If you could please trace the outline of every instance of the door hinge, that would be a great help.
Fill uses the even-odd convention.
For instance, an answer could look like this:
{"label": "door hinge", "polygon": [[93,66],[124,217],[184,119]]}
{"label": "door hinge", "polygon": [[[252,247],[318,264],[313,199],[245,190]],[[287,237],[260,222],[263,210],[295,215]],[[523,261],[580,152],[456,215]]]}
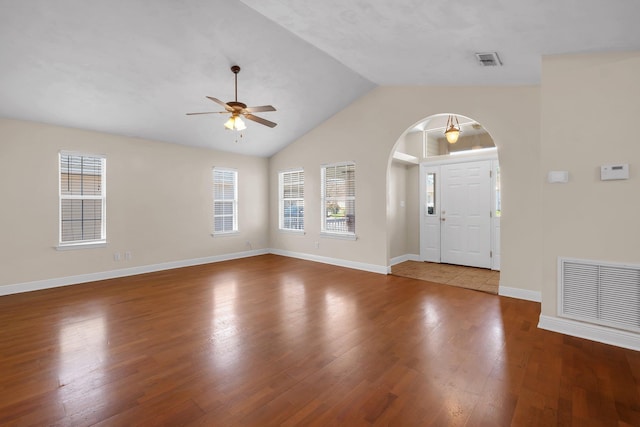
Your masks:
{"label": "door hinge", "polygon": [[489,214],[490,218],[492,218],[492,211],[489,212],[490,216]]}
{"label": "door hinge", "polygon": [[489,176],[492,177],[492,170],[489,170]]}
{"label": "door hinge", "polygon": [[491,250],[490,252],[490,258],[494,257],[493,256],[493,254]]}

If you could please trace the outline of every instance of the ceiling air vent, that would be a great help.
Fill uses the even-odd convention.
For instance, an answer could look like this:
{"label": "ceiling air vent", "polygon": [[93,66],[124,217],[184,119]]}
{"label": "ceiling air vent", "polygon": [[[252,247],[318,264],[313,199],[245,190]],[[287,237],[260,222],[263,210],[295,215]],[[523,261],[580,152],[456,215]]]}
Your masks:
{"label": "ceiling air vent", "polygon": [[501,66],[502,64],[497,52],[487,52],[485,53],[474,53],[477,59],[481,66]]}

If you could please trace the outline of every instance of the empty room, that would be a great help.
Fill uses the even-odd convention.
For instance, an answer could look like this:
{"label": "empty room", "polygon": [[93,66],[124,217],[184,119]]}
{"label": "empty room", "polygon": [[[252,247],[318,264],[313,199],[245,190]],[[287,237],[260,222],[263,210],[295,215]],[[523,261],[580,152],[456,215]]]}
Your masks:
{"label": "empty room", "polygon": [[630,128],[640,115],[640,4],[632,1],[425,2],[248,0],[0,1],[0,341],[0,425],[17,426],[640,426],[640,140]]}

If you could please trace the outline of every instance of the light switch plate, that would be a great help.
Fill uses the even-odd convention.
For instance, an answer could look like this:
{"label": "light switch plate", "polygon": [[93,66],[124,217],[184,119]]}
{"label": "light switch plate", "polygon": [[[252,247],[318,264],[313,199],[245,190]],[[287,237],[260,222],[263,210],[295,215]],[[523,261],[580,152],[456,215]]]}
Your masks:
{"label": "light switch plate", "polygon": [[569,178],[569,172],[567,171],[549,171],[548,174],[547,179],[549,183],[567,183]]}

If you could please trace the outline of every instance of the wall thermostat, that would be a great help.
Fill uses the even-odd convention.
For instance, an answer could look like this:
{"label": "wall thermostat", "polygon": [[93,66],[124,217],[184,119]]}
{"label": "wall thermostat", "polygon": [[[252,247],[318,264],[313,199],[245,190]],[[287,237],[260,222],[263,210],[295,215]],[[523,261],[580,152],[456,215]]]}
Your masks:
{"label": "wall thermostat", "polygon": [[620,180],[629,179],[629,164],[618,164],[614,165],[601,165],[601,181],[610,180]]}

